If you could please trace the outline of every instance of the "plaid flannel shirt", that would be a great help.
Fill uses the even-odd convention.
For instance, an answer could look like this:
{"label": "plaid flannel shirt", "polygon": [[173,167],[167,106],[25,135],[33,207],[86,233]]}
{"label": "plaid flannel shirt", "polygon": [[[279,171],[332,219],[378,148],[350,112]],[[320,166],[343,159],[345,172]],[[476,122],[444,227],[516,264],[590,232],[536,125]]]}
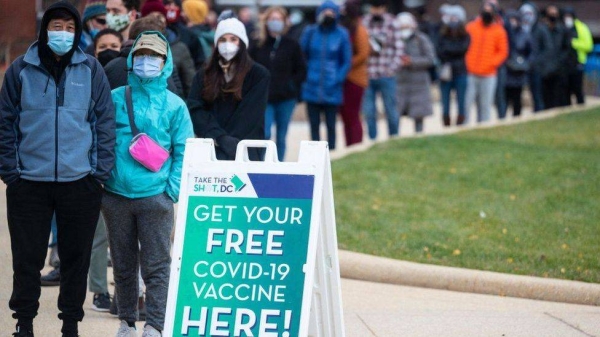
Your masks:
{"label": "plaid flannel shirt", "polygon": [[401,57],[403,53],[404,44],[399,34],[399,26],[393,15],[386,13],[383,17],[383,22],[373,22],[371,14],[366,15],[363,19],[363,24],[368,30],[371,41],[379,44],[382,47],[379,53],[373,52],[369,58],[368,67],[369,79],[377,79],[387,77],[394,77],[401,65]]}

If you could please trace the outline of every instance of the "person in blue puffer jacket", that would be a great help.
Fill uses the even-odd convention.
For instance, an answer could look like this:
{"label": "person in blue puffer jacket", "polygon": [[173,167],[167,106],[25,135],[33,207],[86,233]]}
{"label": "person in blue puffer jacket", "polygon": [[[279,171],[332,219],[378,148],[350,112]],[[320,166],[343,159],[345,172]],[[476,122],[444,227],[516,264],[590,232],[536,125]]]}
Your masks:
{"label": "person in blue puffer jacket", "polygon": [[128,69],[132,69],[128,76],[128,84],[131,90],[135,126],[171,153],[157,173],[147,169],[130,155],[129,148],[133,136],[128,115],[125,86],[114,89],[112,95],[116,111],[116,163],[105,186],[106,191],[102,201],[102,210],[107,228],[112,259],[120,325],[116,336],[136,335],[135,324],[138,317],[138,259],[143,281],[146,286],[146,322],[142,337],[160,336],[164,323],[170,271],[170,236],[174,223],[174,210],[173,203],[178,201],[184,150],[186,140],[194,136],[189,112],[183,100],[167,89],[167,79],[173,71],[173,59],[169,45],[165,37],[157,31],[147,31],[140,34],[134,43],[127,60]]}
{"label": "person in blue puffer jacket", "polygon": [[336,143],[335,130],[336,114],[339,107],[343,102],[343,85],[351,66],[352,55],[350,38],[347,30],[338,24],[339,16],[339,8],[333,1],[327,0],[317,9],[317,24],[307,27],[303,32],[300,43],[306,59],[308,67],[307,78],[302,87],[302,98],[307,104],[307,109],[310,121],[311,133],[312,140],[320,140],[319,131],[321,112],[325,112],[327,128],[329,148],[334,150]]}

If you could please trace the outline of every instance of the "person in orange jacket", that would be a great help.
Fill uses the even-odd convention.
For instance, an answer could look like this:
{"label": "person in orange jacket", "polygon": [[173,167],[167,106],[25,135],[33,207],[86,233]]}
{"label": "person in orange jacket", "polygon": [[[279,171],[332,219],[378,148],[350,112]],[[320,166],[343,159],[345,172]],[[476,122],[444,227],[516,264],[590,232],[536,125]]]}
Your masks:
{"label": "person in orange jacket", "polygon": [[467,117],[470,106],[477,100],[477,117],[478,122],[487,122],[490,118],[490,111],[493,103],[494,95],[497,83],[497,73],[498,69],[506,59],[508,55],[508,41],[507,34],[501,22],[497,22],[497,9],[494,4],[487,2],[482,7],[480,16],[468,24],[466,28],[471,40],[469,47],[465,56],[465,60],[468,73],[468,81],[466,97]]}

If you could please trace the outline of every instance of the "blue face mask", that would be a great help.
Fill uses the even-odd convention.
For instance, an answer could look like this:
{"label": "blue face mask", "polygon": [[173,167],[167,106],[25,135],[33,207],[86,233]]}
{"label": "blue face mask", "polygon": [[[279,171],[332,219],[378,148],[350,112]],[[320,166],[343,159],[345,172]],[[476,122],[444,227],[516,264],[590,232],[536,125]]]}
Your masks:
{"label": "blue face mask", "polygon": [[141,78],[146,79],[154,78],[160,75],[161,71],[161,65],[164,60],[160,57],[145,55],[140,56],[135,56],[133,59],[133,71],[137,76]]}
{"label": "blue face mask", "polygon": [[48,45],[51,50],[57,55],[62,56],[72,49],[73,45],[74,39],[75,34],[65,31],[48,31]]}
{"label": "blue face mask", "polygon": [[89,33],[92,39],[94,39],[99,32],[101,30],[97,29],[91,29],[90,28]]}
{"label": "blue face mask", "polygon": [[267,21],[267,27],[269,31],[270,32],[274,34],[278,34],[282,33],[285,27],[285,23],[283,21],[279,20],[271,20]]}

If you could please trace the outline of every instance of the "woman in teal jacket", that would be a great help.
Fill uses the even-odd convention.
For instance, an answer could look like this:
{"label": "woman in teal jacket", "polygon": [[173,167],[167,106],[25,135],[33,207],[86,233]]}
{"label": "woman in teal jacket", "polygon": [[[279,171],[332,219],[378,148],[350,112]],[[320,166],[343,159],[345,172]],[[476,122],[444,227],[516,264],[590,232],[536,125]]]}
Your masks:
{"label": "woman in teal jacket", "polygon": [[115,165],[105,186],[106,192],[103,198],[102,210],[108,230],[118,306],[119,317],[122,322],[116,336],[128,336],[135,333],[135,323],[137,319],[138,287],[138,262],[141,269],[141,274],[146,286],[146,323],[143,336],[159,336],[163,328],[170,271],[170,235],[174,222],[174,210],[173,203],[178,201],[185,140],[193,137],[192,126],[188,110],[183,100],[167,89],[167,80],[173,69],[172,55],[165,37],[157,31],[147,31],[138,36],[127,59],[128,69],[132,69],[128,76],[128,83],[131,88],[135,125],[169,152],[169,157],[158,172],[152,172],[136,161],[129,153],[129,146],[133,136],[129,121],[125,93],[127,87],[120,87],[111,91],[116,111],[116,160]]}

